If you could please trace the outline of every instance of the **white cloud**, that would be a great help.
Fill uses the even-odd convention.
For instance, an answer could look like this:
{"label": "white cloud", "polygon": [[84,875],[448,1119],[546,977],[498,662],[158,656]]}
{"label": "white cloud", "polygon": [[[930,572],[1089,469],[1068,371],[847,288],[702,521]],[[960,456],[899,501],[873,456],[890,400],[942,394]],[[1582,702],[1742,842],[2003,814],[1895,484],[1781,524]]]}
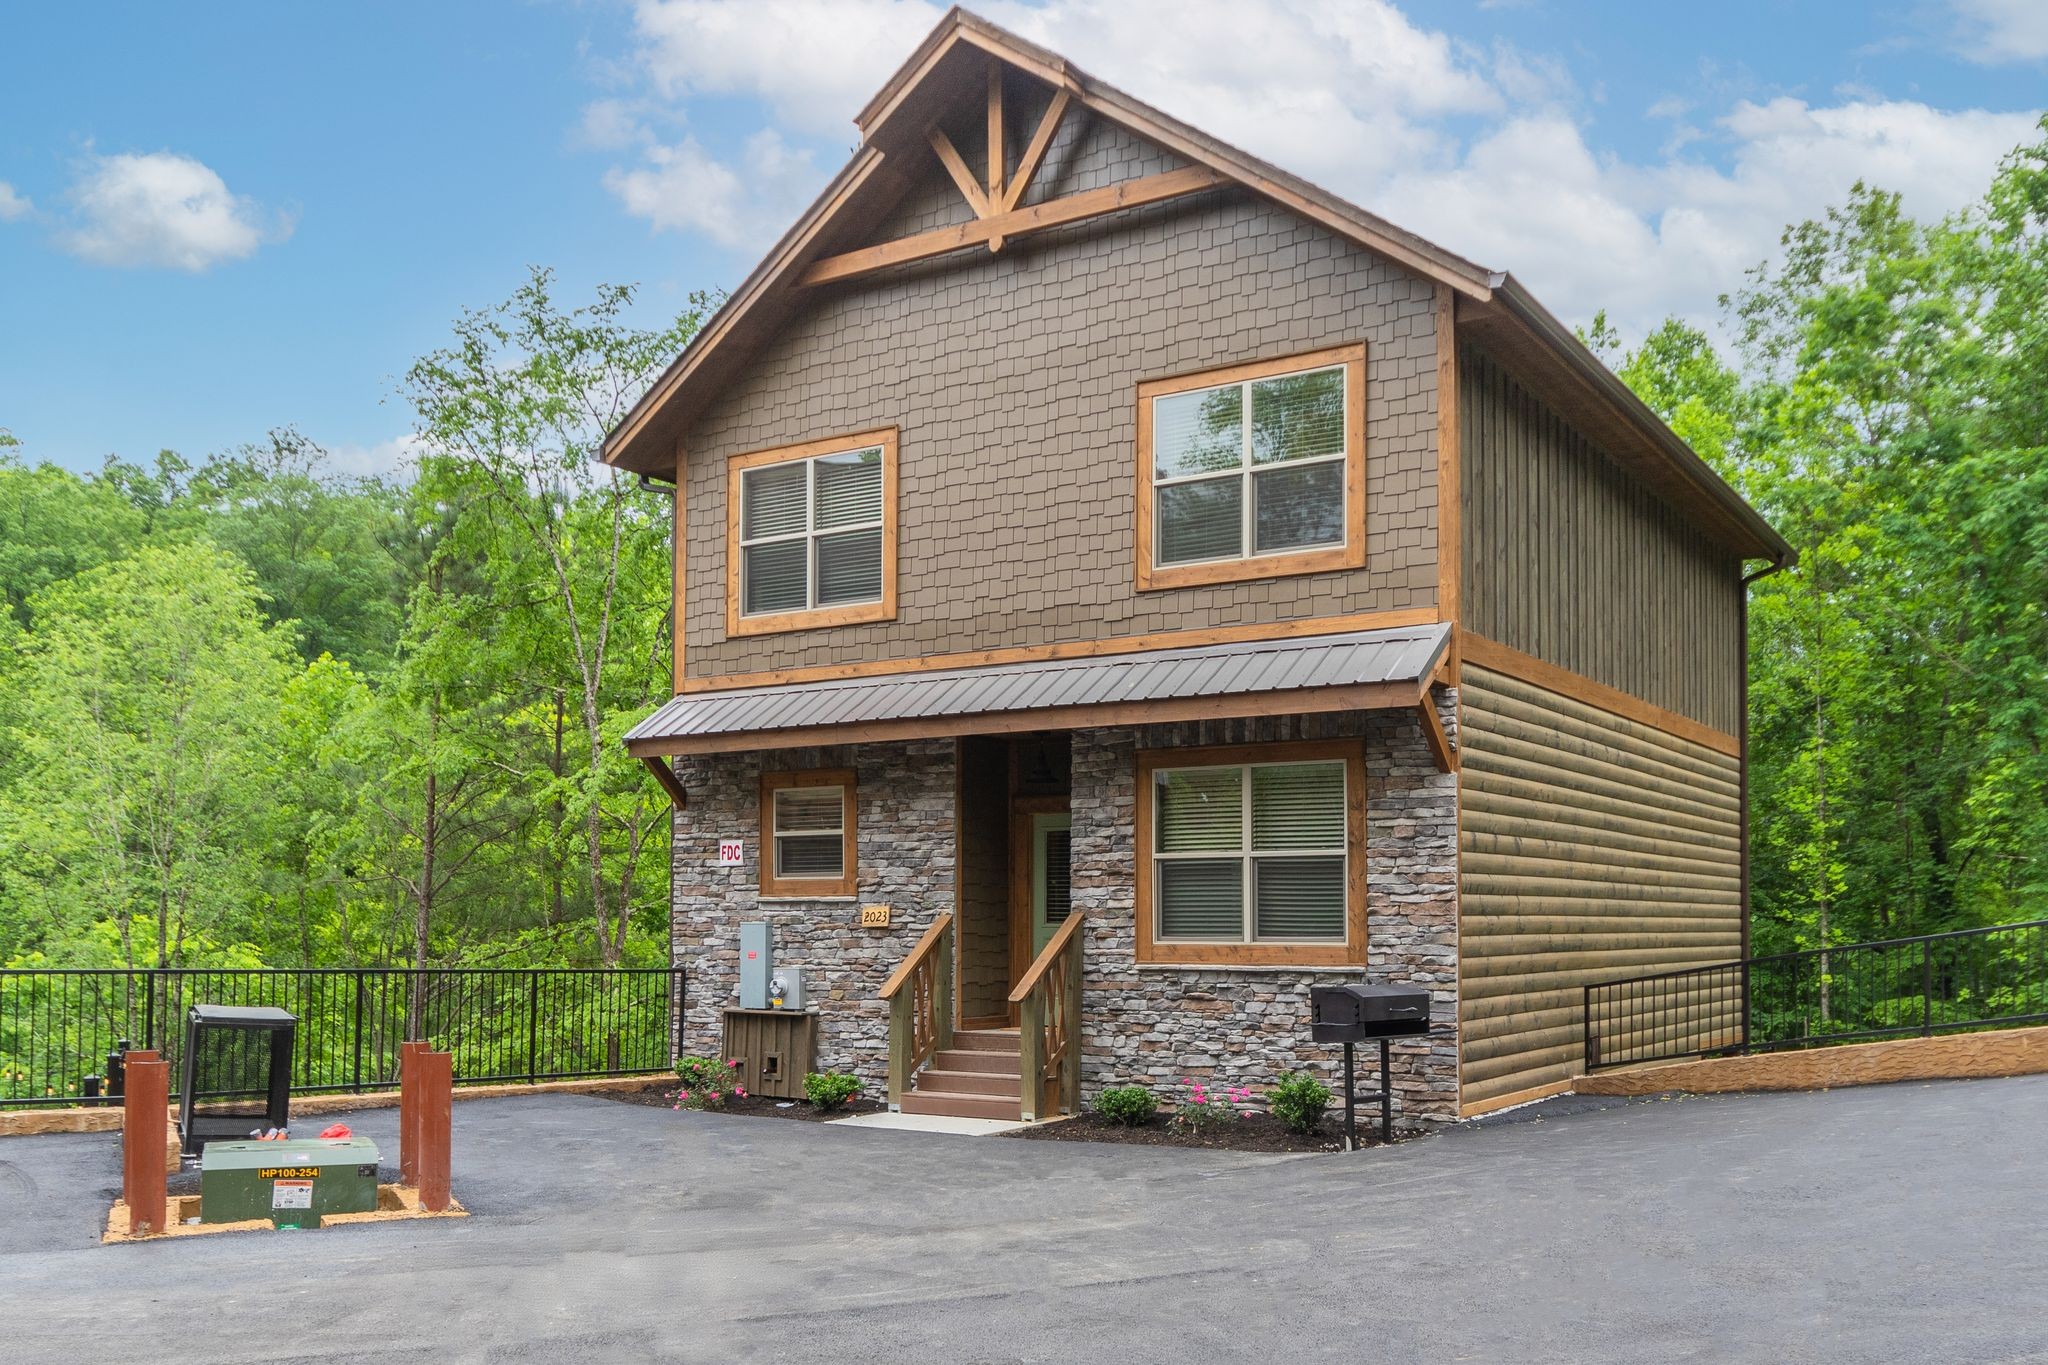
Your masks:
{"label": "white cloud", "polygon": [[1939,110],[1906,101],[1815,107],[1791,98],[1761,104],[1742,102],[1717,122],[1707,142],[1725,152],[1726,166],[1674,155],[1645,165],[1595,155],[1578,127],[1560,114],[1517,115],[1477,140],[1455,164],[1397,174],[1366,199],[1403,225],[1492,266],[1511,269],[1565,318],[1582,321],[1604,306],[1625,332],[1641,333],[1669,312],[1710,322],[1716,293],[1738,283],[1742,271],[1771,255],[1784,227],[1842,200],[1856,180],[1900,192],[1908,212],[1930,217],[1956,210],[1982,193],[2001,155],[2031,135],[2033,115]]}
{"label": "white cloud", "polygon": [[251,199],[232,194],[218,173],[191,157],[165,152],[92,157],[68,193],[75,219],[57,238],[69,252],[97,264],[126,267],[155,266],[198,272],[228,260],[247,258],[267,242],[288,236],[292,225],[285,219],[269,219]]}
{"label": "white cloud", "polygon": [[0,222],[9,222],[25,217],[34,209],[30,200],[15,190],[8,182],[0,181]]}
{"label": "white cloud", "polygon": [[[1504,47],[1484,53],[1415,23],[1387,0],[1330,5],[1321,0],[988,0],[982,12],[1121,88],[1491,267],[1512,269],[1565,318],[1579,322],[1605,306],[1625,331],[1640,332],[1669,312],[1711,323],[1717,294],[1774,251],[1783,227],[1841,201],[1857,179],[1902,193],[1909,211],[1936,216],[1981,194],[2001,155],[2031,136],[2034,114],[1955,110],[1840,91],[1825,105],[1778,97],[1707,105],[1660,99],[1651,116],[1677,122],[1661,151],[1635,160],[1595,151],[1571,72],[1557,59]],[[635,14],[645,97],[684,113],[695,95],[758,100],[770,124],[732,165],[691,137],[665,144],[639,125],[640,164],[609,172],[606,183],[628,210],[665,229],[701,232],[735,249],[763,250],[816,188],[849,139],[847,123],[944,11],[919,0],[791,0],[773,7],[723,0],[642,0]],[[2048,2],[1956,1],[2006,18],[2015,33]]]}
{"label": "white cloud", "polygon": [[1954,39],[1957,52],[1984,65],[2048,60],[2048,4],[2040,0],[1950,0],[1956,21]]}
{"label": "white cloud", "polygon": [[749,137],[737,168],[713,157],[691,136],[673,144],[647,140],[639,164],[629,169],[613,167],[603,181],[629,214],[646,219],[656,231],[698,231],[727,247],[765,249],[806,205],[822,178],[810,149],[793,148],[774,129],[764,129]]}
{"label": "white cloud", "polygon": [[326,448],[327,466],[337,473],[362,477],[389,477],[409,474],[420,453],[422,442],[416,434],[407,433],[368,445],[344,443]]}
{"label": "white cloud", "polygon": [[673,99],[705,94],[750,96],[767,102],[778,123],[804,133],[850,136],[853,116],[945,11],[925,0],[782,0],[771,8],[754,0],[642,0],[634,7],[638,65],[657,94]]}

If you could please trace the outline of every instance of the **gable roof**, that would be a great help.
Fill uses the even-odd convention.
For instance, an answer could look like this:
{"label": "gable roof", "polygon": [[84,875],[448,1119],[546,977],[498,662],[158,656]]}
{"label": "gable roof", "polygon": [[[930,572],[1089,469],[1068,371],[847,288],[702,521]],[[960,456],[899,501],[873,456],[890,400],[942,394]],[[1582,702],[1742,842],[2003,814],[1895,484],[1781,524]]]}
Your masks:
{"label": "gable roof", "polygon": [[[1526,383],[1645,483],[1742,556],[1789,562],[1792,548],[1563,325],[1506,273],[1487,270],[1279,168],[1202,132],[1077,69],[1066,59],[955,6],[855,118],[864,140],[847,163],[614,429],[601,447],[604,462],[661,479],[674,479],[679,438],[737,371],[819,285],[804,277],[822,258],[855,243],[853,235],[902,199],[930,154],[924,137],[943,112],[973,94],[991,56],[1033,76],[1078,105],[1191,162],[1173,193],[1224,182],[1239,186],[1439,285],[1456,297],[1456,326],[1495,350]],[[962,235],[961,250],[988,241]]]}

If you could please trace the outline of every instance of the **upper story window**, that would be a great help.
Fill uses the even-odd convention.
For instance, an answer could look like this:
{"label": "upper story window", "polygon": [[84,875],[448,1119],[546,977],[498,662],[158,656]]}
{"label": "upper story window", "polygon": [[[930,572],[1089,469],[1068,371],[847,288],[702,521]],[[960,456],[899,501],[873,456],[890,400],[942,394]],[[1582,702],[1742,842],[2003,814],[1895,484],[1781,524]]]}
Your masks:
{"label": "upper story window", "polygon": [[895,614],[895,492],[896,432],[893,428],[735,456],[729,461],[727,627],[731,636],[891,619]]}
{"label": "upper story window", "polygon": [[1139,388],[1138,586],[1141,591],[1364,566],[1364,347],[1360,345],[1142,384]]}
{"label": "upper story window", "polygon": [[1140,961],[1339,964],[1363,960],[1363,770],[1356,741],[1141,752],[1138,779]]}

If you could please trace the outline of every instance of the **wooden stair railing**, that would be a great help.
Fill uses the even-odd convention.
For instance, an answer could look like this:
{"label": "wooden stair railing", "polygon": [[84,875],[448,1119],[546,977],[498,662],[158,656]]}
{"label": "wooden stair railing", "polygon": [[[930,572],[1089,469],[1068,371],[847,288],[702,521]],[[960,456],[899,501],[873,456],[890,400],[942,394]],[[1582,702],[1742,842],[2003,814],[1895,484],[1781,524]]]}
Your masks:
{"label": "wooden stair railing", "polygon": [[911,1089],[913,1077],[938,1050],[951,1046],[953,1034],[952,988],[953,984],[952,913],[939,915],[885,984],[879,995],[890,1004],[889,1103],[897,1106]]}
{"label": "wooden stair railing", "polygon": [[1082,947],[1084,940],[1079,931],[1085,915],[1078,911],[1071,913],[1041,951],[1008,998],[1019,1010],[1021,1119],[1031,1122],[1058,1113],[1078,1113],[1081,1051]]}

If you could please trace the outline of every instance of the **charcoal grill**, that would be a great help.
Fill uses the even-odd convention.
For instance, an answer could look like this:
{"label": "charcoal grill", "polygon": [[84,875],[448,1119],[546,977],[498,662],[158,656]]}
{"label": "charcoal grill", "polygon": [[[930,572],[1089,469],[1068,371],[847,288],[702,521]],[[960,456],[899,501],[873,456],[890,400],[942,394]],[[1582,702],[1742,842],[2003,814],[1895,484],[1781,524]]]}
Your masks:
{"label": "charcoal grill", "polygon": [[[1394,1038],[1426,1035],[1430,1029],[1431,997],[1426,988],[1366,983],[1345,983],[1311,987],[1311,1040],[1320,1043],[1341,1043],[1344,1047],[1344,1086],[1346,1150],[1356,1150],[1356,1106],[1359,1099],[1380,1101],[1382,1142],[1392,1141],[1391,1092],[1391,1043]],[[1358,1043],[1377,1041],[1380,1053],[1380,1090],[1360,1097],[1355,1088],[1355,1048]]]}

